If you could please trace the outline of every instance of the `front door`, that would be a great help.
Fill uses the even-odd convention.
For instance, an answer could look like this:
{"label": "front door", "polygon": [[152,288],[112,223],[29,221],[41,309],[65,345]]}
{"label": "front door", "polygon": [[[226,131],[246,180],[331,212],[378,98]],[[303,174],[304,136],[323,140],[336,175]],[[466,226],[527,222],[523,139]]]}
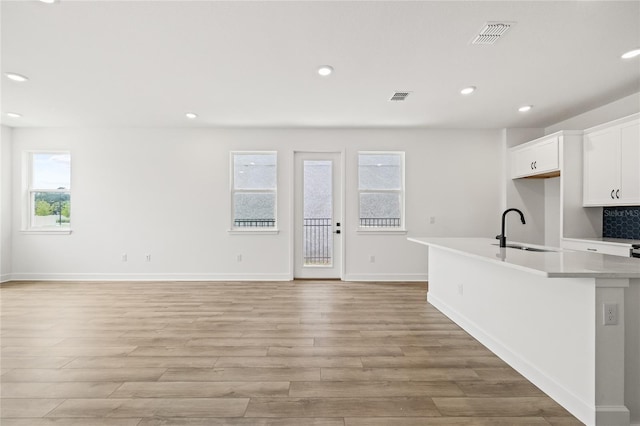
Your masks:
{"label": "front door", "polygon": [[294,278],[340,279],[342,272],[342,230],[341,185],[341,153],[308,153],[300,152],[295,154],[295,259]]}

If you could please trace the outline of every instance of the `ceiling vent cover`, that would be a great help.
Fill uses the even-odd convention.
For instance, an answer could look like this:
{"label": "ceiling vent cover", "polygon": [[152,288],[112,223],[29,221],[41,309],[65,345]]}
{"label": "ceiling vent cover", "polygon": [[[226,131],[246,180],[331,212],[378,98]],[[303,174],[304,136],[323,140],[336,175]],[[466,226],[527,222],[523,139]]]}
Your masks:
{"label": "ceiling vent cover", "polygon": [[407,97],[411,92],[407,91],[402,91],[404,92],[395,92],[389,100],[392,101],[405,101]]}
{"label": "ceiling vent cover", "polygon": [[483,29],[479,33],[472,42],[471,44],[481,44],[488,45],[496,43],[511,27],[515,23],[511,22],[487,22]]}

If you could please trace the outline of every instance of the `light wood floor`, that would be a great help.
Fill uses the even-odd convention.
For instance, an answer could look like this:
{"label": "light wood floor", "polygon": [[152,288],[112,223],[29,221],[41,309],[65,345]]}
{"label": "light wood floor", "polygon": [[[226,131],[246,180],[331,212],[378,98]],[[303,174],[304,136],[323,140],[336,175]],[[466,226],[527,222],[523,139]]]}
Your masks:
{"label": "light wood floor", "polygon": [[283,283],[218,283],[167,282],[157,283],[75,283],[53,282],[11,283],[0,286],[1,330],[0,384],[2,426],[78,425],[145,426],[167,425],[350,426],[481,425],[575,425],[581,423],[426,302],[426,284],[394,284],[299,281]]}

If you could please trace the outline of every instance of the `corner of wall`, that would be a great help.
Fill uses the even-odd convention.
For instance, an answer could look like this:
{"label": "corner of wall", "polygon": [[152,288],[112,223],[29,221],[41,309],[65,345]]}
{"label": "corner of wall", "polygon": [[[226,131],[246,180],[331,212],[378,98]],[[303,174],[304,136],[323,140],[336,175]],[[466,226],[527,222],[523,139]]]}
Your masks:
{"label": "corner of wall", "polygon": [[2,125],[0,129],[0,283],[8,281],[11,279],[12,252],[11,248],[12,234],[12,208],[11,204],[12,182],[12,136],[13,130],[9,127]]}

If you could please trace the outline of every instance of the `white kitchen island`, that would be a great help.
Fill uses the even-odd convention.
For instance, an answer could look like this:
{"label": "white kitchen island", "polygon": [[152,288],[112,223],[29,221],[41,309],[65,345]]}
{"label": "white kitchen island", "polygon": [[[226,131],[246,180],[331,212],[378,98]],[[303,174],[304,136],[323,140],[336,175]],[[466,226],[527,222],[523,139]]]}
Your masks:
{"label": "white kitchen island", "polygon": [[[499,248],[496,240],[478,238],[408,238],[413,242],[428,246],[429,276],[428,301],[587,425],[619,425],[640,424],[640,259],[636,259],[559,249],[552,252],[534,252],[512,248]],[[618,308],[612,325],[604,325],[604,304]]]}

